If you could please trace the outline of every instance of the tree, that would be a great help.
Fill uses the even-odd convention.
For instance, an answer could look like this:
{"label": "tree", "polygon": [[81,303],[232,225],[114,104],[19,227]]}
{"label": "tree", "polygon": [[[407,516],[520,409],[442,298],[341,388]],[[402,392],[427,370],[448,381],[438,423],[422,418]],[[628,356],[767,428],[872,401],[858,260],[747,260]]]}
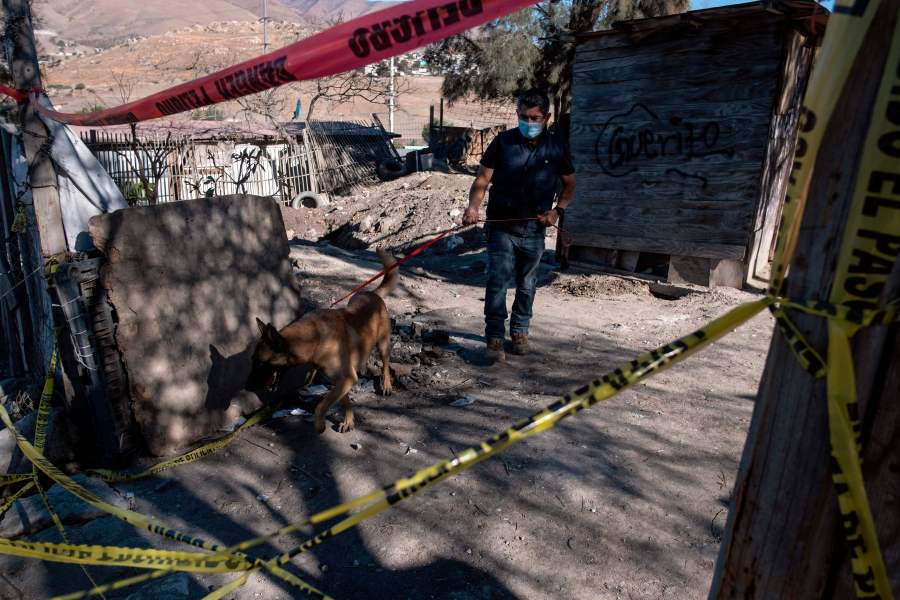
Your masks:
{"label": "tree", "polygon": [[[369,75],[360,70],[356,70],[314,80],[315,89],[309,102],[307,110],[306,119],[311,119],[316,104],[323,99],[333,105],[352,102],[359,98],[371,103],[384,104],[390,95],[390,83],[389,78]],[[394,93],[395,97],[408,90],[409,85],[407,80],[396,78],[396,84]]]}
{"label": "tree", "polygon": [[562,0],[555,2],[545,2],[490,23],[478,30],[450,38],[429,47],[424,54],[427,62],[445,76],[441,93],[452,102],[470,96],[483,100],[508,99],[524,88],[535,86],[545,89],[551,94],[554,112],[557,116],[567,113],[570,107],[572,71],[576,35],[598,29],[608,28],[614,21],[658,16],[680,12],[689,9],[690,0]]}

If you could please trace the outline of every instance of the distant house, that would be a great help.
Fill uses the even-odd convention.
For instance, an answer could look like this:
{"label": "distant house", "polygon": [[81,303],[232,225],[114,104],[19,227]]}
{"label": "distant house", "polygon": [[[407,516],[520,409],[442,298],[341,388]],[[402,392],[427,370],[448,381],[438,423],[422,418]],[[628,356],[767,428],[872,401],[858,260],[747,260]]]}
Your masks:
{"label": "distant house", "polygon": [[740,287],[745,281],[766,275],[794,149],[801,104],[815,49],[825,30],[827,11],[808,0],[773,0],[617,23],[612,30],[585,34],[578,41],[574,70],[571,144],[579,182],[577,196],[565,223],[574,240],[568,251],[571,261],[665,277],[670,281]]}

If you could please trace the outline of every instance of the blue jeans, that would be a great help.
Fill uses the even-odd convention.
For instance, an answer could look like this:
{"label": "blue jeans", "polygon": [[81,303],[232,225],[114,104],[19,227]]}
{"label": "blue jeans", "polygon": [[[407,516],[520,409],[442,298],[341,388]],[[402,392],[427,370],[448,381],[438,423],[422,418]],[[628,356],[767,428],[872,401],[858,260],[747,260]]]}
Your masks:
{"label": "blue jeans", "polygon": [[527,333],[532,315],[532,307],[536,289],[538,269],[545,245],[543,232],[522,236],[513,234],[501,229],[492,229],[489,234],[488,249],[488,268],[485,298],[485,335],[487,339],[496,338],[505,339],[505,323],[507,316],[506,295],[511,283],[515,282],[516,290],[510,322],[510,333]]}

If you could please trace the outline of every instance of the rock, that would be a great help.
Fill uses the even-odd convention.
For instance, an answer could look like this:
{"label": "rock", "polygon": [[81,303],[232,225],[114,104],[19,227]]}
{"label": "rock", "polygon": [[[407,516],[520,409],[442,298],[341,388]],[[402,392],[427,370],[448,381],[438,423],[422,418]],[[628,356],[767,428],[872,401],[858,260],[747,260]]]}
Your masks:
{"label": "rock", "polygon": [[321,385],[311,385],[300,390],[299,393],[302,397],[314,397],[324,395],[328,390],[327,386]]}
{"label": "rock", "polygon": [[442,346],[447,346],[450,342],[450,334],[445,330],[436,329],[429,332],[422,338],[429,343]]}
{"label": "rock", "polygon": [[456,407],[464,407],[472,404],[475,402],[475,398],[468,396],[463,396],[451,402],[449,406]]}
{"label": "rock", "polygon": [[405,364],[390,362],[390,369],[394,377],[405,377],[409,376],[417,365],[413,364]]}
{"label": "rock", "polygon": [[[59,465],[72,461],[74,457],[68,441],[65,419],[58,408],[51,408],[48,419],[47,436],[44,454],[53,463]],[[3,428],[0,432],[0,472],[13,473],[31,473],[32,465],[19,450],[13,436],[9,430]],[[36,415],[33,411],[15,423],[15,428],[29,440],[33,440]]]}
{"label": "rock", "polygon": [[[15,473],[24,473],[31,472],[31,464],[26,459],[22,465],[20,461],[16,460],[16,455],[21,456],[14,437],[9,429],[3,428],[0,432],[0,472]],[[15,423],[15,428],[28,439],[33,439],[34,429],[35,425],[36,413],[32,412]]]}
{"label": "rock", "polygon": [[288,240],[292,240],[295,236],[295,231],[292,229],[287,229],[286,232],[286,236]]}
{"label": "rock", "polygon": [[[0,537],[14,538],[35,533],[53,526],[52,520],[39,495],[36,494],[19,500],[0,522]],[[92,507],[57,484],[55,484],[46,491],[51,505],[64,524],[73,523],[81,523],[107,515],[105,511]],[[128,502],[102,481],[79,474],[72,477],[75,482],[110,504],[122,508],[128,508]]]}
{"label": "rock", "polygon": [[366,367],[364,371],[361,375],[366,376],[373,378],[380,377],[381,373],[380,368],[376,364],[374,358],[370,357],[367,362]]}
{"label": "rock", "polygon": [[448,213],[451,218],[455,218],[461,215],[462,211],[458,208],[453,208]]}

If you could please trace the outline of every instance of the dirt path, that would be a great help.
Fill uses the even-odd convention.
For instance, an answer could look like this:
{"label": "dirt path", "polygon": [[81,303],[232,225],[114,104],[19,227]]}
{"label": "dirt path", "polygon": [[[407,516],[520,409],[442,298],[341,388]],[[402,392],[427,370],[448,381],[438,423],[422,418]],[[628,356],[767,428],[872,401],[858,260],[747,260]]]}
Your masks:
{"label": "dirt path", "polygon": [[[466,600],[569,598],[693,599],[706,596],[731,489],[772,327],[771,319],[763,314],[700,355],[456,477],[295,559],[303,578],[339,599],[389,598]],[[265,532],[387,483],[474,444],[557,399],[560,395],[646,351],[688,332],[752,295],[730,290],[693,295],[672,302],[651,296],[643,285],[608,277],[555,274],[544,264],[532,331],[535,353],[490,368],[481,364],[484,251],[454,257],[428,257],[403,270],[402,286],[388,303],[397,320],[449,331],[450,343],[423,355],[417,341],[398,341],[393,354],[400,362],[418,353],[425,361],[387,399],[376,395],[367,380],[353,392],[359,428],[343,435],[329,429],[319,437],[302,417],[287,417],[253,429],[223,452],[148,481],[115,487],[138,510],[160,518],[171,526],[228,544]],[[309,244],[292,246],[292,254],[307,297],[320,304],[339,295],[375,270],[374,255]],[[90,587],[79,568],[0,558],[0,570],[10,585],[0,597],[38,597]],[[129,588],[106,597],[139,599],[197,597],[233,577],[175,574],[155,586]],[[159,538],[139,533],[107,516],[67,528],[74,542],[161,547]],[[235,598],[299,598],[267,577],[254,575]],[[306,537],[298,534],[257,551],[263,557]],[[109,581],[131,572],[92,568],[97,581]],[[52,528],[32,538],[58,541]],[[462,408],[451,404],[463,396],[473,402]]]}

